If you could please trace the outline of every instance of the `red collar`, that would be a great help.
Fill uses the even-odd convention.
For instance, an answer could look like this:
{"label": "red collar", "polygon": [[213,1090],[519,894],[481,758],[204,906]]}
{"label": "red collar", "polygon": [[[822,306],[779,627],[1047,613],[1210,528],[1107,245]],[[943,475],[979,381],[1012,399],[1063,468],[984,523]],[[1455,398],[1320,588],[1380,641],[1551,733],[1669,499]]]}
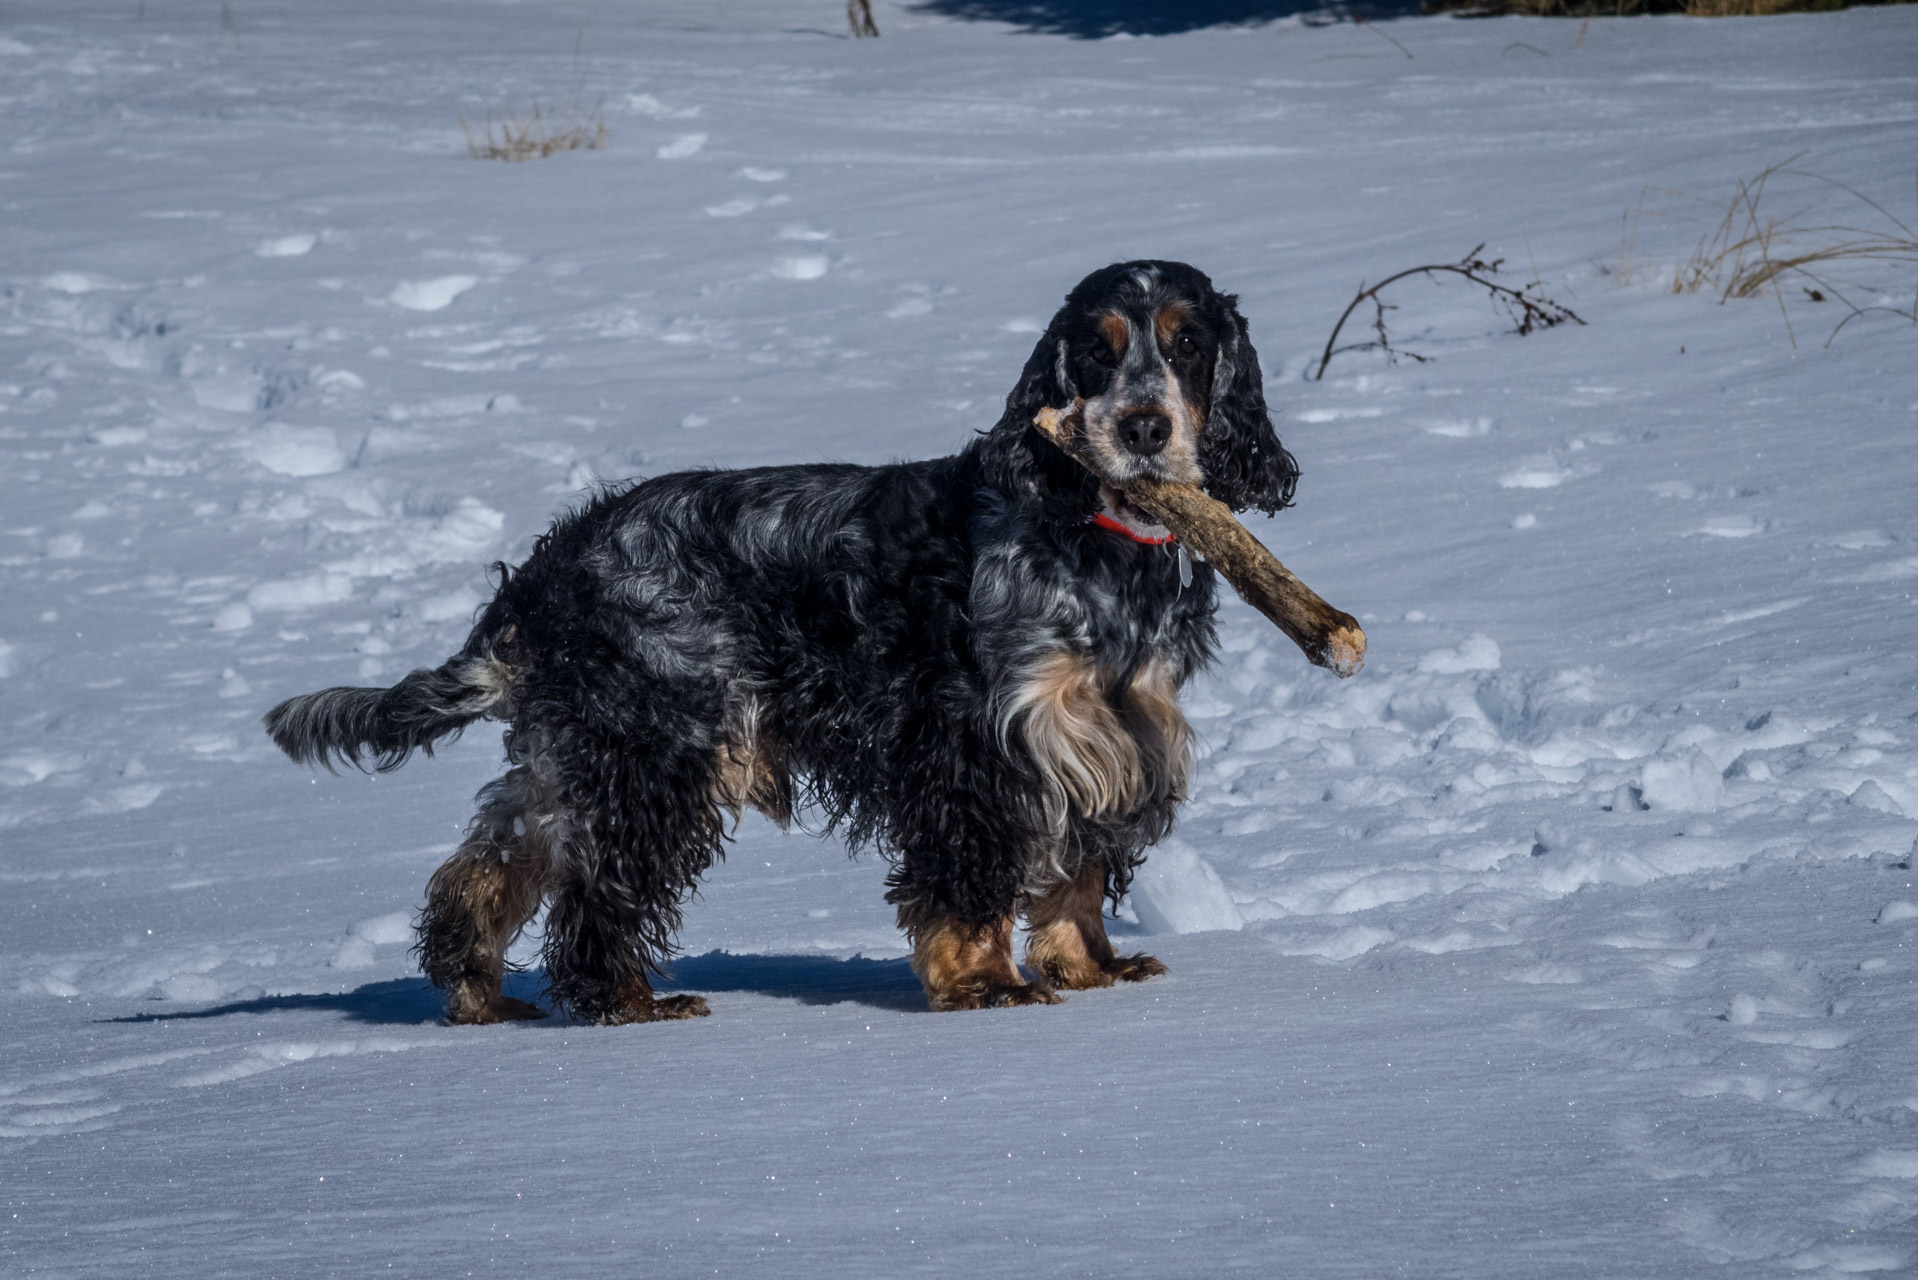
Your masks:
{"label": "red collar", "polygon": [[1091,523],[1104,529],[1125,535],[1136,543],[1148,545],[1164,545],[1178,541],[1175,534],[1168,533],[1159,537],[1144,536],[1137,533],[1123,523],[1102,512],[1093,515]]}

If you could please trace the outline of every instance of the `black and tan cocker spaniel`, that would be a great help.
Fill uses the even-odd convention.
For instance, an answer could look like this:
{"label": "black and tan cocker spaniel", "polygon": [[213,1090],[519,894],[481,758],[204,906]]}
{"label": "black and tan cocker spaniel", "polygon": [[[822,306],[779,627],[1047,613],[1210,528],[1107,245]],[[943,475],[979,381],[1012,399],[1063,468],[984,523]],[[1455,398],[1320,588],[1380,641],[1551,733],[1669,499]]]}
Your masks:
{"label": "black and tan cocker spaniel", "polygon": [[[1290,502],[1298,471],[1269,421],[1257,358],[1234,300],[1186,264],[1136,260],[1096,271],[1073,289],[1037,344],[997,424],[953,457],[876,467],[825,464],[663,475],[604,493],[559,521],[501,583],[460,653],[389,688],[336,688],[287,700],[264,718],[274,741],[297,762],[390,768],[482,716],[506,721],[507,772],[484,789],[464,843],[429,881],[416,952],[456,1023],[541,1016],[500,989],[508,946],[543,903],[547,994],[579,1018],[616,1024],[706,1014],[697,996],[656,997],[648,979],[671,956],[684,902],[746,805],[785,825],[797,811],[890,859],[889,894],[933,1009],[1056,1002],[1056,993],[1163,973],[1152,957],[1115,955],[1102,922],[1184,799],[1190,752],[1177,692],[1214,652],[1215,575],[1183,558],[1166,533],[1030,427],[1036,411],[1085,399],[1087,436],[1110,474],[1196,482],[1232,508],[1273,512]],[[1014,926],[1021,913],[1030,928],[1024,975],[1014,957]]]}

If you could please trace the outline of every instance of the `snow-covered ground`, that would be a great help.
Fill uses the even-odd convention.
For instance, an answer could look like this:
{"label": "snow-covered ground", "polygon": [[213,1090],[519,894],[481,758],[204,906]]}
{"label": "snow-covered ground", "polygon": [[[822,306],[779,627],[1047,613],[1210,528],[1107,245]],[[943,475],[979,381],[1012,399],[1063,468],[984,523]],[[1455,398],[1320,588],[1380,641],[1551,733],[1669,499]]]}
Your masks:
{"label": "snow-covered ground", "polygon": [[[876,4],[882,40],[842,40],[837,0],[537,4],[8,0],[0,38],[0,1269],[11,1275],[488,1275],[1679,1276],[1902,1271],[1918,1261],[1918,348],[1912,324],[1875,312],[1821,346],[1842,313],[1803,295],[1724,305],[1666,287],[1701,228],[1645,216],[1620,271],[1624,211],[1681,212],[1794,153],[1913,223],[1918,146],[1918,8],[1727,21],[1405,21],[1082,41]],[[406,957],[410,914],[499,757],[492,731],[385,779],[309,777],[273,753],[256,720],[278,698],[336,682],[386,682],[458,645],[492,558],[517,559],[554,512],[594,481],[697,465],[932,456],[991,421],[1044,317],[1087,269],[1130,255],[1190,259],[1244,299],[1283,435],[1305,467],[1298,508],[1255,530],[1372,637],[1367,671],[1340,684],[1232,600],[1221,661],[1187,699],[1208,748],[1180,828],[1114,932],[1167,960],[1169,977],[1040,1009],[928,1015],[881,897],[883,865],[751,819],[689,915],[678,982],[711,998],[711,1020],[605,1030],[561,1022],[450,1029]],[[1321,384],[1303,376],[1357,283],[1484,242],[1590,322],[1518,338],[1465,286],[1397,285],[1394,332],[1432,364],[1344,353]],[[458,117],[601,100],[611,146],[518,166],[468,160]],[[1909,308],[1918,271],[1879,278]]]}

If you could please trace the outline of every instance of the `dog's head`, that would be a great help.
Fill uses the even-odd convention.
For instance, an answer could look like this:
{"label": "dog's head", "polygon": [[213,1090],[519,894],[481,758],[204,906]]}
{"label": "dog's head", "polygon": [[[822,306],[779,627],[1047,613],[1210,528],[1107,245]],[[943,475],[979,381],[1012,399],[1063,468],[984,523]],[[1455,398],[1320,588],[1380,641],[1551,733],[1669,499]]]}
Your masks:
{"label": "dog's head", "polygon": [[1151,523],[1119,494],[1097,483],[1029,428],[1039,408],[1064,408],[1076,398],[1084,399],[1086,439],[1107,474],[1121,481],[1140,476],[1197,484],[1235,510],[1276,511],[1290,503],[1299,471],[1272,428],[1264,398],[1259,363],[1234,297],[1217,292],[1204,274],[1183,263],[1137,260],[1097,270],[1073,289],[1037,344],[990,440],[1006,465],[1004,480],[1075,492],[1142,533]]}

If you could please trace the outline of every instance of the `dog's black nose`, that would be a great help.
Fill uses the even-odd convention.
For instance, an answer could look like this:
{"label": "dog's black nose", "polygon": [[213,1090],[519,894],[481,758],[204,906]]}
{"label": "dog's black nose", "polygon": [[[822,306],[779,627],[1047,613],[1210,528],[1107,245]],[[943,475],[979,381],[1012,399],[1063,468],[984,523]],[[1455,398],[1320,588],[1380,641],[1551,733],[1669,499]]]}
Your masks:
{"label": "dog's black nose", "polygon": [[1118,439],[1126,450],[1141,457],[1162,453],[1171,437],[1171,422],[1163,413],[1147,412],[1134,414],[1121,419],[1117,428]]}

